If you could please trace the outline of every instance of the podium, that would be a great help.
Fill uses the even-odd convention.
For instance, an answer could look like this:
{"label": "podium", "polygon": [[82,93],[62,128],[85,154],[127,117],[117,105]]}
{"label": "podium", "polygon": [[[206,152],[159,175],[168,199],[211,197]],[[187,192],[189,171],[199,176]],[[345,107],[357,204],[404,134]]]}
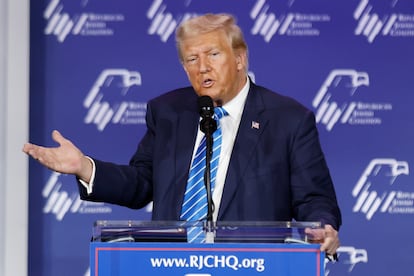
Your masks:
{"label": "podium", "polygon": [[[321,244],[311,244],[311,238],[304,233],[306,228],[316,229],[321,227],[320,222],[217,222],[213,224],[204,222],[134,221],[98,221],[94,223],[92,239],[90,245],[90,256],[91,276],[124,276],[128,275],[153,276],[163,275],[176,276],[222,276],[243,275],[312,276],[323,276],[325,254],[319,250]],[[187,232],[196,227],[203,229],[208,238],[208,243],[187,243]]]}

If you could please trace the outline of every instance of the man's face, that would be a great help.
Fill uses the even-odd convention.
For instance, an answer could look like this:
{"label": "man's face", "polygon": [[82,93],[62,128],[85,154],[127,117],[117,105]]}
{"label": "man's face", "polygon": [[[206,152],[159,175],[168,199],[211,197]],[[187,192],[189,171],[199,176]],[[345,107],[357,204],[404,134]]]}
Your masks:
{"label": "man's face", "polygon": [[244,85],[246,81],[246,52],[243,50],[233,51],[229,40],[223,31],[215,31],[184,40],[181,45],[181,51],[183,58],[183,65],[191,84],[195,90],[198,96],[210,96],[216,105],[223,105],[235,97]]}

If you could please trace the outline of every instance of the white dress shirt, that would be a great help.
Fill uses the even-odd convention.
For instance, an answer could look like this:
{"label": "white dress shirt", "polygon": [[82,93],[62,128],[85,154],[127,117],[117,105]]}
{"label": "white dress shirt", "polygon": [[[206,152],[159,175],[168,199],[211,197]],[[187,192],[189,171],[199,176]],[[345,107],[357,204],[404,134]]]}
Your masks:
{"label": "white dress shirt", "polygon": [[[232,152],[234,143],[241,119],[245,103],[250,86],[250,82],[248,79],[245,85],[235,98],[234,98],[229,102],[222,106],[230,115],[222,117],[220,120],[222,131],[222,144],[220,153],[218,169],[217,171],[215,185],[212,197],[215,208],[213,214],[213,221],[217,220],[219,208],[223,192],[226,175]],[[195,146],[194,148],[193,157],[204,135],[204,134],[199,128],[197,135]]]}

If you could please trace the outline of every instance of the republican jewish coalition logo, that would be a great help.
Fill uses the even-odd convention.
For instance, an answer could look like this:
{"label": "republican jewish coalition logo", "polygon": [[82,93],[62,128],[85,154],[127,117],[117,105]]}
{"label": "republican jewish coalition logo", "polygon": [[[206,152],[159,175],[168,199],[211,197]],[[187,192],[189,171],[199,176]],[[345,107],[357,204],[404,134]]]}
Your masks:
{"label": "republican jewish coalition logo", "polygon": [[356,201],[352,211],[362,213],[367,220],[371,220],[375,214],[381,213],[396,214],[414,214],[414,192],[407,192],[402,189],[406,179],[404,176],[409,176],[409,166],[407,162],[389,158],[380,158],[372,160],[365,169],[352,191],[352,195]]}
{"label": "republican jewish coalition logo", "polygon": [[[353,16],[357,23],[354,34],[358,36],[366,36],[368,43],[373,43],[375,39],[379,36],[402,37],[414,37],[414,14],[405,14],[391,11],[395,10],[398,6],[399,0],[384,0],[378,1],[374,4],[370,4],[370,0],[361,0],[355,10]],[[385,3],[388,5],[384,7],[380,6]]]}
{"label": "republican jewish coalition logo", "polygon": [[[65,11],[65,5],[59,0],[51,0],[45,10],[43,16],[47,23],[44,32],[45,35],[51,35],[56,36],[58,42],[63,43],[69,35],[78,36],[111,36],[115,34],[114,23],[124,22],[125,18],[123,14],[108,13],[102,14],[91,11],[71,14]],[[88,2],[89,1],[76,1],[80,3],[75,8],[83,11]],[[66,3],[70,5],[75,5],[74,1]]]}
{"label": "republican jewish coalition logo", "polygon": [[78,191],[69,191],[64,189],[65,185],[67,187],[72,186],[68,182],[74,181],[73,177],[55,172],[52,172],[47,182],[42,191],[42,196],[45,200],[45,204],[43,208],[43,214],[53,214],[58,221],[62,221],[68,213],[87,214],[111,213],[112,209],[103,203],[99,203],[83,201],[80,199]]}
{"label": "republican jewish coalition logo", "polygon": [[[250,18],[254,21],[254,25],[251,30],[251,34],[263,36],[265,42],[269,42],[275,36],[320,36],[320,24],[326,24],[331,21],[331,17],[329,14],[307,13],[303,13],[295,11],[291,11],[277,15],[273,12],[271,12],[272,8],[267,0],[257,0],[250,12]],[[286,9],[290,9],[294,1],[287,1]]]}
{"label": "republican jewish coalition logo", "polygon": [[331,71],[325,79],[312,102],[312,105],[315,110],[315,116],[316,122],[324,125],[327,131],[332,131],[335,126],[339,124],[356,125],[378,125],[382,124],[382,119],[379,115],[380,112],[392,111],[392,103],[363,102],[359,100],[358,94],[363,93],[368,93],[366,88],[369,87],[370,82],[368,73],[351,69],[336,69]]}
{"label": "republican jewish coalition logo", "polygon": [[368,263],[368,253],[366,249],[358,248],[353,247],[355,246],[340,246],[337,251],[339,261],[335,263],[331,263],[326,258],[325,263],[325,276],[333,275],[346,273],[351,274],[355,266],[361,263]]}
{"label": "republican jewish coalition logo", "polygon": [[140,102],[132,101],[135,97],[128,95],[137,92],[137,87],[142,86],[142,81],[141,74],[137,71],[131,71],[124,69],[105,69],[99,75],[84,99],[83,106],[88,110],[84,122],[87,124],[95,124],[99,131],[103,131],[108,124],[145,124],[146,102]]}
{"label": "republican jewish coalition logo", "polygon": [[[184,13],[183,15],[175,16],[167,10],[167,4],[164,4],[163,0],[153,0],[146,14],[151,23],[147,33],[150,35],[158,35],[162,42],[167,42],[168,39],[173,35],[176,28],[181,22],[186,20],[198,14],[195,13]],[[187,5],[189,5],[191,1],[186,1]]]}

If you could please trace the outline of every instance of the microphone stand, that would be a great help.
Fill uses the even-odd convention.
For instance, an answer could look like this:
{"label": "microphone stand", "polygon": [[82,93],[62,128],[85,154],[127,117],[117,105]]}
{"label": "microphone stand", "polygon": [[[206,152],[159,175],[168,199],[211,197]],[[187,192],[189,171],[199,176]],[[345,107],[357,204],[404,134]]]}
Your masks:
{"label": "microphone stand", "polygon": [[206,132],[206,168],[204,174],[204,180],[207,192],[207,201],[208,205],[207,216],[207,220],[208,222],[212,221],[213,213],[212,215],[214,207],[212,203],[211,186],[211,171],[210,164],[212,156],[213,140],[212,136],[210,133],[208,136]]}
{"label": "microphone stand", "polygon": [[213,118],[209,117],[204,117],[200,123],[201,130],[205,133],[206,139],[206,168],[204,174],[204,183],[206,188],[207,202],[207,220],[205,228],[206,228],[206,243],[214,243],[214,229],[213,218],[214,204],[212,199],[211,188],[211,173],[210,162],[212,157],[213,149],[213,138],[212,134],[217,128],[217,122]]}

